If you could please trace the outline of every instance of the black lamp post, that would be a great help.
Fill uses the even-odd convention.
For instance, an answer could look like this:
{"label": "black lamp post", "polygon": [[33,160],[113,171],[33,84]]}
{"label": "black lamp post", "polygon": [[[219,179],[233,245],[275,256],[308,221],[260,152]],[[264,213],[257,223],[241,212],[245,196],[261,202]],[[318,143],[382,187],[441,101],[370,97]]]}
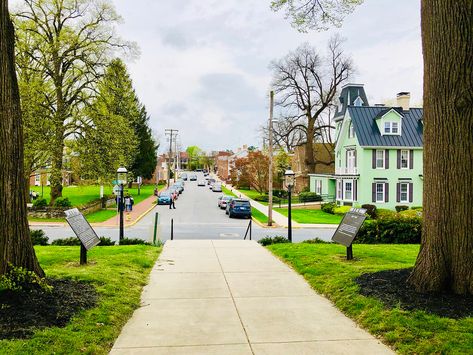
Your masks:
{"label": "black lamp post", "polygon": [[290,169],[285,171],[285,183],[288,190],[288,239],[292,244],[292,227],[291,208],[291,201],[292,189],[295,183],[295,173],[291,170]]}
{"label": "black lamp post", "polygon": [[127,182],[127,169],[123,167],[119,167],[117,170],[117,182],[120,187],[119,194],[119,198],[118,207],[120,215],[119,236],[119,243],[120,245],[124,237],[124,186]]}

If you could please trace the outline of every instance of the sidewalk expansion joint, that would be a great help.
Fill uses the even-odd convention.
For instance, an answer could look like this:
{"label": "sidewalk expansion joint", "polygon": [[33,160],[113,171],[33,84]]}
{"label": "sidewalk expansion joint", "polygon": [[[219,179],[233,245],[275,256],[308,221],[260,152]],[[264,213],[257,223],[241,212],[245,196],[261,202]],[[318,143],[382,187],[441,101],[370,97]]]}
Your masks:
{"label": "sidewalk expansion joint", "polygon": [[255,355],[251,342],[250,342],[247,330],[244,324],[239,311],[236,304],[235,299],[232,292],[230,287],[226,276],[219,258],[217,251],[213,242],[214,241],[211,241],[214,251],[220,267],[223,276],[229,292],[236,312],[238,316],[241,325],[245,334],[245,336],[247,340],[247,344],[248,344],[253,355]]}

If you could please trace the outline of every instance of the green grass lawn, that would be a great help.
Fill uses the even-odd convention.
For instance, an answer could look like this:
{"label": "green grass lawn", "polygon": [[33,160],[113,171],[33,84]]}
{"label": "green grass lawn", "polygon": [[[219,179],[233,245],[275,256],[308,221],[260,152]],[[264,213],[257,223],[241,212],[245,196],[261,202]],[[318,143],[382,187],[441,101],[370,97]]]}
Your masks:
{"label": "green grass lawn", "polygon": [[226,195],[237,197],[234,193],[224,186],[222,184],[222,192]]}
{"label": "green grass lawn", "polygon": [[96,287],[99,296],[98,307],[81,312],[64,328],[50,328],[37,331],[31,339],[11,340],[0,340],[0,354],[70,354],[74,353],[99,354],[107,354],[110,350],[121,329],[130,317],[135,309],[139,307],[142,287],[147,284],[149,273],[162,248],[139,245],[129,246],[95,247],[88,252],[89,265],[85,266],[79,266],[79,247],[59,247],[55,246],[35,247],[38,258],[48,277],[67,278],[89,282]]}
{"label": "green grass lawn", "polygon": [[[75,187],[69,186],[64,187],[63,192],[63,197],[68,197],[74,206],[81,206],[77,203],[85,204],[99,198],[100,186],[90,185],[92,186],[79,186]],[[128,193],[133,197],[136,204],[153,195],[154,191],[154,185],[142,185],[139,196],[136,188],[125,189],[125,194]],[[117,214],[116,210],[108,209],[106,210],[101,210],[85,215],[86,219],[91,223],[97,223],[106,221]],[[30,218],[27,219],[31,222],[66,222],[65,218]],[[49,186],[44,188],[45,197],[49,202],[49,193],[50,189]],[[104,189],[105,194],[111,193],[111,187],[107,185]],[[35,190],[41,192],[41,187],[31,187]],[[161,190],[164,186],[164,184],[160,184],[157,189]]]}
{"label": "green grass lawn", "polygon": [[[78,207],[83,206],[90,202],[100,198],[100,185],[87,185],[85,186],[65,186],[63,189],[63,197],[68,197],[74,207]],[[138,203],[152,195],[154,191],[154,185],[143,185],[140,190],[140,195],[138,195],[138,188],[129,188],[125,187],[125,194],[128,193],[133,196],[135,203]],[[44,197],[49,203],[50,199],[50,186],[44,186]],[[113,186],[107,184],[104,188],[104,195],[111,195]],[[41,186],[32,186],[31,189],[41,194]],[[159,185],[158,188],[162,188],[163,185]]]}
{"label": "green grass lawn", "polygon": [[253,219],[254,218],[261,223],[266,224],[268,223],[268,216],[261,212],[257,209],[253,207],[251,207],[252,215]]}
{"label": "green grass lawn", "polygon": [[[302,224],[339,224],[344,216],[337,215],[333,215],[317,209],[292,209],[292,213],[291,218],[295,221]],[[288,215],[287,208],[275,208],[276,211],[286,216]]]}
{"label": "green grass lawn", "polygon": [[[260,193],[254,190],[240,189],[237,190],[241,192],[241,193],[246,195],[249,198],[254,200],[256,197],[261,195]],[[268,203],[266,202],[257,201],[260,203],[264,205],[268,205]]]}
{"label": "green grass lawn", "polygon": [[419,249],[419,245],[353,245],[353,252],[356,260],[348,262],[344,258],[346,251],[344,247],[332,244],[275,244],[268,247],[273,253],[288,263],[307,280],[316,291],[328,298],[344,313],[370,332],[402,354],[473,354],[473,318],[452,319],[429,314],[422,311],[405,311],[399,308],[391,309],[385,308],[381,302],[373,298],[363,296],[358,293],[359,288],[353,279],[361,274],[369,272],[412,267],[416,259]]}

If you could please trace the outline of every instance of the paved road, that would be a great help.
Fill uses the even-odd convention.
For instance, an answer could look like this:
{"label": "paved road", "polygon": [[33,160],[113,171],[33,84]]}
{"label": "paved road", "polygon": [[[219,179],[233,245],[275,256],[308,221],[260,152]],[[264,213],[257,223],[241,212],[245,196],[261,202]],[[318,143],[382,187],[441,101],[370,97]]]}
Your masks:
{"label": "paved road", "polygon": [[[175,210],[171,210],[166,206],[157,206],[135,225],[125,229],[125,236],[129,238],[139,238],[147,240],[152,240],[155,214],[159,213],[160,227],[160,239],[164,241],[170,238],[170,227],[171,219],[174,219],[174,236],[175,240],[186,239],[202,239],[235,240],[243,239],[249,220],[230,218],[221,210],[217,206],[217,198],[222,194],[213,192],[207,187],[198,187],[196,182],[186,181],[184,192],[177,201]],[[293,241],[298,242],[316,237],[329,241],[335,229],[313,228],[315,229],[293,229]],[[252,236],[255,241],[267,236],[287,235],[287,228],[262,228],[253,222]],[[51,227],[33,227],[37,229],[43,229],[51,240],[75,236],[68,225]],[[118,229],[114,227],[96,227],[97,235],[109,237],[118,241]],[[203,179],[203,173],[197,173],[199,179]]]}

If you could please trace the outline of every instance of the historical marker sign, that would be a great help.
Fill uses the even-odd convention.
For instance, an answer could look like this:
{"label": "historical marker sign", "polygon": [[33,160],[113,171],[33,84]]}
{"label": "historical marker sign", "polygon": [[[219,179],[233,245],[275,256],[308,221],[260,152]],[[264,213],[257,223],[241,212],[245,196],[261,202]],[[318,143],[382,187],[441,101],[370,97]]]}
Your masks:
{"label": "historical marker sign", "polygon": [[357,208],[353,208],[347,213],[346,213],[340,224],[332,237],[332,241],[336,242],[343,245],[347,247],[347,248],[351,246],[361,226],[366,218],[366,209]]}
{"label": "historical marker sign", "polygon": [[92,228],[89,223],[78,209],[74,208],[75,209],[66,210],[65,212],[67,221],[70,226],[76,235],[80,240],[85,249],[88,250],[100,243],[100,240],[95,232]]}

